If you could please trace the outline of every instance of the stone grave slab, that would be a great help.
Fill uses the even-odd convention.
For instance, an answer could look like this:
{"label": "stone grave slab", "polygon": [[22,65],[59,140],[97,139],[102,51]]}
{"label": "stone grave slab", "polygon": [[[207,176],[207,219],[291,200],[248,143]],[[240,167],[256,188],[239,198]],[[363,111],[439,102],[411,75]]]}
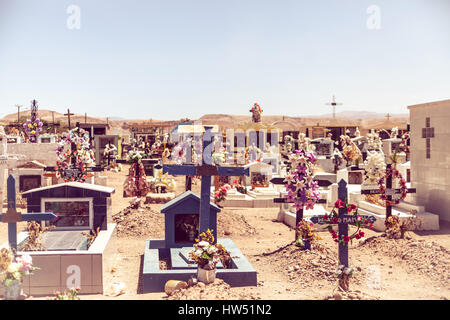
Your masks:
{"label": "stone grave slab", "polygon": [[[81,231],[68,230],[60,231],[50,231],[43,234],[43,238],[44,244],[47,250],[55,251],[68,250],[87,250],[87,237],[81,233],[83,232]],[[86,232],[90,232],[87,229]]]}
{"label": "stone grave slab", "polygon": [[[171,265],[172,269],[197,269],[197,264],[190,258],[189,253],[190,252],[194,250],[194,247],[183,247],[181,248],[170,248]],[[220,261],[216,266],[217,269],[223,269],[223,265]]]}
{"label": "stone grave slab", "polygon": [[[159,264],[159,259],[171,259],[170,248],[165,248],[165,239],[150,239],[146,241],[144,253],[143,270],[143,289],[144,293],[155,292],[163,292],[165,284],[168,280],[175,280],[188,281],[191,276],[195,276],[197,272],[197,267],[189,268],[161,270]],[[250,263],[231,239],[225,238],[220,238],[216,241],[223,245],[230,253],[232,260],[232,264],[233,268],[229,269],[217,269],[216,277],[223,280],[233,287],[250,286],[257,286],[257,273]],[[184,260],[179,254],[180,260]],[[179,260],[174,263],[181,263]]]}

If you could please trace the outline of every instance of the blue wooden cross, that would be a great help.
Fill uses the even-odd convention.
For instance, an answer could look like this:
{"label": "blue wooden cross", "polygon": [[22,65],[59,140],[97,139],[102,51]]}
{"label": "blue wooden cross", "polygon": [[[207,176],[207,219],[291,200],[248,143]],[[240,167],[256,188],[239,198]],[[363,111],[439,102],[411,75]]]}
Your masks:
{"label": "blue wooden cross", "polygon": [[17,222],[24,221],[38,221],[51,220],[57,217],[53,212],[37,213],[21,213],[16,211],[16,183],[15,179],[13,175],[9,175],[7,182],[7,192],[8,208],[6,213],[0,214],[1,220],[3,222],[8,223],[8,240],[11,248],[17,250]]}
{"label": "blue wooden cross", "polygon": [[[211,176],[238,176],[249,175],[249,168],[237,167],[228,167],[212,165],[212,149],[211,147],[213,135],[211,130],[212,126],[205,126],[205,131],[203,135],[203,141],[202,166],[189,165],[163,165],[163,173],[168,173],[174,175],[201,176],[201,196],[199,218],[199,234],[206,231],[211,225],[209,220],[211,184]],[[213,231],[215,242],[217,239],[217,230]]]}

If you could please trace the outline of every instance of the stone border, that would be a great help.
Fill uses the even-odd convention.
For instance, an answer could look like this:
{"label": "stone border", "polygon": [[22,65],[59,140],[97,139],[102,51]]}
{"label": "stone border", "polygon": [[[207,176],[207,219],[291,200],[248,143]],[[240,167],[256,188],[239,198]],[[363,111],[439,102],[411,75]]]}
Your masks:
{"label": "stone border", "polygon": [[[169,259],[170,255],[170,248],[165,248],[165,239],[150,239],[145,242],[144,258],[142,276],[143,274],[143,293],[158,292],[163,292],[165,284],[168,280],[175,280],[188,281],[191,276],[195,276],[197,272],[197,268],[191,269],[161,270],[159,264],[160,258],[165,259]],[[218,269],[216,276],[228,283],[231,287],[252,286],[257,286],[257,273],[245,256],[241,252],[231,239],[219,238],[217,242],[223,244],[226,249],[230,251],[233,265],[236,267],[232,269]]]}
{"label": "stone border", "polygon": [[[53,296],[56,291],[63,291],[67,288],[74,287],[80,287],[82,294],[103,294],[103,254],[115,229],[116,224],[108,224],[107,230],[101,230],[98,236],[88,250],[36,251],[19,251],[18,253],[26,253],[33,257],[33,265],[42,269],[35,271],[33,275],[25,277],[22,285],[23,291],[26,295],[37,296]],[[27,232],[22,232],[18,234],[18,243],[25,240],[27,236]],[[1,293],[4,293],[2,288]]]}

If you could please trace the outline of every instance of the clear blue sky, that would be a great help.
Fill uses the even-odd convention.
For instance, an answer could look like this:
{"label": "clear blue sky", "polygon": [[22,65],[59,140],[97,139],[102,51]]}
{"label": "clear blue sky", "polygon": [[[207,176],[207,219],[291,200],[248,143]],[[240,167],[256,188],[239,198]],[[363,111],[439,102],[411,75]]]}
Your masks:
{"label": "clear blue sky", "polygon": [[[39,107],[64,112],[69,107],[75,113],[109,117],[169,119],[196,118],[207,113],[224,113],[250,115],[248,111],[253,102],[258,101],[266,114],[281,114],[292,116],[323,114],[332,111],[326,104],[334,93],[338,101],[344,103],[340,110],[361,110],[407,114],[407,105],[450,98],[450,0],[322,0],[318,1],[216,0],[107,0],[38,0],[0,0],[0,116],[17,111],[15,104],[29,106],[32,99],[38,100]],[[81,29],[67,29],[68,5],[78,5],[81,11]],[[366,10],[371,4],[380,7],[380,30],[371,30],[366,26],[370,15]]]}

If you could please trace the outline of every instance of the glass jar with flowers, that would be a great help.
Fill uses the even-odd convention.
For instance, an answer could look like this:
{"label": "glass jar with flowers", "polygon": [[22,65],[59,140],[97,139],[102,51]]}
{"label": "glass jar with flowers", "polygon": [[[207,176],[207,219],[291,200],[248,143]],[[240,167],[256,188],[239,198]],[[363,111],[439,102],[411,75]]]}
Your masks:
{"label": "glass jar with flowers", "polygon": [[230,255],[228,251],[220,244],[216,243],[214,245],[214,237],[211,230],[209,228],[207,231],[200,234],[199,239],[195,239],[194,250],[190,252],[190,257],[198,264],[197,277],[198,281],[208,284],[214,282],[216,275],[216,265],[221,261],[225,269],[229,265]]}
{"label": "glass jar with flowers", "polygon": [[35,270],[40,269],[32,266],[32,260],[31,256],[27,254],[19,255],[14,255],[12,251],[9,247],[4,247],[0,249],[0,281],[4,287],[4,298],[7,300],[19,300],[22,293],[22,285],[23,279],[26,275],[30,275]]}

